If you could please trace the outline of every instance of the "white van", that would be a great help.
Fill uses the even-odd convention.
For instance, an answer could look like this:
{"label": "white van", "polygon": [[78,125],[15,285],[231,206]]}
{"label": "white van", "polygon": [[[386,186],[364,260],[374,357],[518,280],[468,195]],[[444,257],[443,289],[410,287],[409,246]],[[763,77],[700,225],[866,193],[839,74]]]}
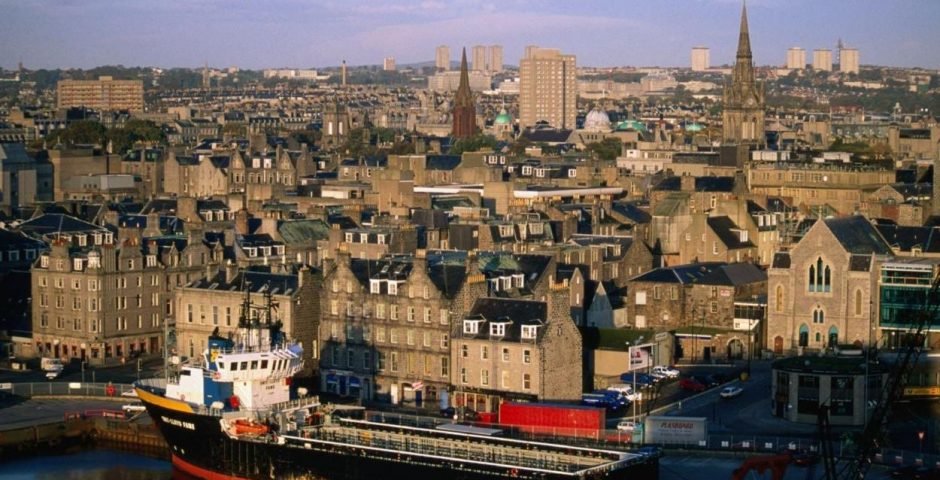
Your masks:
{"label": "white van", "polygon": [[632,402],[642,400],[642,394],[638,392],[634,393],[632,386],[628,384],[614,384],[607,387],[607,390],[619,392],[623,397]]}

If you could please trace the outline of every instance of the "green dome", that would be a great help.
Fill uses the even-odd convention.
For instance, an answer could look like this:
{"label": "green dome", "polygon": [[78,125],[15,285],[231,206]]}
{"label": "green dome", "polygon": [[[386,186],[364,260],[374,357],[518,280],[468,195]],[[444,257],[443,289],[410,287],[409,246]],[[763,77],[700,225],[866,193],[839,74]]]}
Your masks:
{"label": "green dome", "polygon": [[640,131],[647,131],[646,125],[641,122],[636,120],[627,120],[617,124],[616,129],[618,131],[625,131],[629,130]]}
{"label": "green dome", "polygon": [[698,123],[693,122],[685,127],[685,130],[689,132],[698,132],[702,131],[705,127],[702,125]]}
{"label": "green dome", "polygon": [[496,125],[506,125],[512,123],[512,118],[504,108],[495,118],[494,123]]}

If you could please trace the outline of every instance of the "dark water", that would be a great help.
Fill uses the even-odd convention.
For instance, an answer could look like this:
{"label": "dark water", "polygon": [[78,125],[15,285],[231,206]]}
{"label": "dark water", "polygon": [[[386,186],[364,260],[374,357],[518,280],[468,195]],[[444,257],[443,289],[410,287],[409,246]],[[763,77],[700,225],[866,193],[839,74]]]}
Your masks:
{"label": "dark water", "polygon": [[0,463],[0,479],[5,480],[168,480],[174,477],[170,462],[124,452],[108,450],[91,450],[72,454],[48,456],[37,456]]}

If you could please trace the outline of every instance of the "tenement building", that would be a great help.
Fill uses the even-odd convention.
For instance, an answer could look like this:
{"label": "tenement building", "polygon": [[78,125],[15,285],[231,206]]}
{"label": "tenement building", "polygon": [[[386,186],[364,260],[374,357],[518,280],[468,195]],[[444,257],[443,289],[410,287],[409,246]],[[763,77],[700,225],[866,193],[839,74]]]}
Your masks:
{"label": "tenement building", "polygon": [[65,109],[76,107],[83,107],[94,110],[105,111],[127,110],[133,112],[143,112],[144,108],[143,90],[143,80],[116,80],[109,76],[103,76],[96,80],[60,80],[57,85],[58,103],[58,108]]}

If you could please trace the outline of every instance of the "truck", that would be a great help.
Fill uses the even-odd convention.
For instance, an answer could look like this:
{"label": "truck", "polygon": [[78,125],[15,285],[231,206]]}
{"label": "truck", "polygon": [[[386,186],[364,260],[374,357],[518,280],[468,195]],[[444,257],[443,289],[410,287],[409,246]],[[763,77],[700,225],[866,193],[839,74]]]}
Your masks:
{"label": "truck", "polygon": [[596,438],[603,433],[606,426],[606,409],[591,406],[551,403],[503,402],[499,408],[499,424],[503,426],[510,426],[527,433],[543,435]]}
{"label": "truck", "polygon": [[58,378],[64,370],[64,366],[61,359],[45,357],[41,359],[41,368],[45,373],[46,378],[50,380]]}
{"label": "truck", "polygon": [[601,407],[613,412],[618,411],[626,407],[629,403],[626,399],[620,392],[608,390],[601,390],[589,393],[582,394],[582,404],[590,406]]}
{"label": "truck", "polygon": [[628,384],[634,384],[634,376],[637,387],[649,387],[654,385],[657,381],[657,380],[651,376],[644,373],[636,372],[628,372],[620,375],[621,382]]}

